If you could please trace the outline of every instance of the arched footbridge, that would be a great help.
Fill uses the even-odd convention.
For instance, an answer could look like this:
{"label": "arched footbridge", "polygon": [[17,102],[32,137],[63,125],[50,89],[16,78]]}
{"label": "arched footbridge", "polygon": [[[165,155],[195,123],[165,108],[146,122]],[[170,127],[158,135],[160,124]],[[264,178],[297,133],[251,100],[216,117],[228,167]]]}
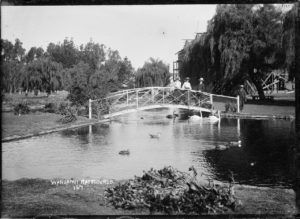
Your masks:
{"label": "arched footbridge", "polygon": [[[174,89],[170,87],[146,87],[142,88],[129,89],[111,93],[105,98],[94,100],[89,100],[89,118],[108,118],[138,111],[151,109],[164,108],[174,108],[194,110],[205,112],[210,112],[217,107],[214,106],[216,102],[232,102],[237,104],[237,109],[239,109],[239,97],[224,96],[193,90]],[[217,101],[213,100],[217,98]]]}

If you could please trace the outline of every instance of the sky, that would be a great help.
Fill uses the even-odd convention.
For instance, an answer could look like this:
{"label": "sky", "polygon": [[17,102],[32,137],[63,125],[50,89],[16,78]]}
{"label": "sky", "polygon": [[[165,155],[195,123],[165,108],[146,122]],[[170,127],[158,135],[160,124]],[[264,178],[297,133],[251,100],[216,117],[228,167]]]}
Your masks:
{"label": "sky", "polygon": [[215,13],[216,5],[150,5],[126,6],[2,6],[1,11],[2,17],[1,22],[2,38],[14,42],[16,38],[20,38],[27,53],[32,46],[43,47],[45,51],[50,42],[56,43],[61,42],[66,38],[72,38],[74,42],[78,47],[92,40],[96,43],[102,44],[115,50],[118,50],[123,59],[126,55],[135,69],[143,66],[144,62],[151,57],[159,59],[170,65],[170,71],[172,71],[172,64],[178,57],[174,54],[183,48],[184,43],[184,39],[194,39],[196,32],[205,32],[207,27],[207,21],[213,17]]}

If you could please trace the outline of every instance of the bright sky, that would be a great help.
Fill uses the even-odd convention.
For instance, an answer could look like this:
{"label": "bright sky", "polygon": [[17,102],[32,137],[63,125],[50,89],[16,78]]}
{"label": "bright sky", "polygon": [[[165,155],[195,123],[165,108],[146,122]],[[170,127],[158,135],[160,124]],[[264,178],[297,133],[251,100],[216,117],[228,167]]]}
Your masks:
{"label": "bright sky", "polygon": [[170,65],[170,71],[172,71],[172,62],[177,59],[175,53],[183,47],[184,39],[193,39],[196,32],[206,32],[207,21],[212,18],[215,13],[216,5],[158,5],[150,6],[145,5],[143,6],[1,6],[2,19],[1,20],[2,38],[14,42],[15,38],[19,38],[27,52],[33,46],[46,48],[50,42],[56,43],[61,42],[67,37],[73,39],[76,45],[85,44],[91,39],[95,42],[119,51],[122,58],[126,56],[131,60],[134,68],[141,67],[145,61],[151,57],[158,58]]}

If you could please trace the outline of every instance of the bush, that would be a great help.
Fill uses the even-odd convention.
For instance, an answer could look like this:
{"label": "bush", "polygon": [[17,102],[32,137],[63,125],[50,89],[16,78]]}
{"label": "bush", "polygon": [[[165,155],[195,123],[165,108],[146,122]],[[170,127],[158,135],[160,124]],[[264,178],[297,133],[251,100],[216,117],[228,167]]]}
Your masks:
{"label": "bush", "polygon": [[201,107],[205,108],[210,109],[212,108],[212,104],[209,102],[205,102],[201,104]]}
{"label": "bush", "polygon": [[235,113],[237,112],[237,105],[236,104],[231,102],[227,102],[225,105],[225,112],[228,113],[232,113],[230,112]]}
{"label": "bush", "polygon": [[77,110],[73,107],[67,106],[64,110],[64,112],[62,112],[63,117],[59,119],[59,123],[60,122],[64,124],[72,122],[77,120],[76,115],[75,117],[76,111]]}
{"label": "bush", "polygon": [[151,169],[150,171],[145,171],[142,177],[135,176],[135,178],[121,183],[112,188],[107,188],[105,191],[105,197],[115,208],[130,209],[141,209],[148,208],[151,214],[153,212],[160,212],[170,214],[194,214],[221,213],[230,211],[234,211],[239,202],[234,195],[233,182],[233,178],[228,186],[220,186],[210,183],[207,185],[199,183],[196,178],[197,173],[194,168],[194,176],[191,174],[179,171],[171,167],[165,167],[165,168],[158,170]]}
{"label": "bush", "polygon": [[80,106],[85,104],[88,100],[89,99],[87,95],[86,94],[87,90],[86,92],[83,88],[77,87],[72,87],[68,96],[67,95],[67,99],[71,101],[72,105]]}
{"label": "bush", "polygon": [[45,106],[44,111],[49,113],[53,113],[57,112],[57,104],[53,103],[49,103],[45,104]]}
{"label": "bush", "polygon": [[20,103],[15,106],[14,107],[14,114],[16,115],[27,114],[31,111],[30,110],[27,103]]}

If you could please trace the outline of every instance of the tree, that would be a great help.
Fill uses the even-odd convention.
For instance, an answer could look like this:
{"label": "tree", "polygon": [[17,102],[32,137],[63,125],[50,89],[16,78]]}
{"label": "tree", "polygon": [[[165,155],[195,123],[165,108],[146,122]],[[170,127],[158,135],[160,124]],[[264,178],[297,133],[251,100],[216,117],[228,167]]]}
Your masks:
{"label": "tree", "polygon": [[90,68],[94,70],[95,70],[99,69],[102,63],[106,60],[105,55],[105,46],[102,44],[94,43],[92,40],[85,45],[86,46],[82,45],[80,47],[80,60],[88,64],[89,64]]}
{"label": "tree", "polygon": [[39,47],[38,48],[34,47],[31,47],[31,48],[28,52],[25,57],[26,63],[28,63],[38,58],[40,58],[44,56],[44,52],[43,48]]}
{"label": "tree", "polygon": [[170,75],[169,70],[169,66],[168,66],[160,60],[152,58],[150,58],[149,61],[145,62],[143,66],[143,67],[138,69],[136,75],[136,85],[137,87],[158,86],[166,86],[169,82]]}
{"label": "tree", "polygon": [[61,85],[62,77],[61,73],[62,69],[62,65],[58,63],[53,61],[46,57],[42,57],[32,61],[26,65],[24,74],[23,79],[23,86],[24,88],[32,90],[32,89],[45,90],[49,95],[51,91],[54,91],[61,88],[62,84]]}
{"label": "tree", "polygon": [[63,68],[70,68],[79,62],[79,52],[74,43],[72,39],[70,40],[69,41],[67,37],[63,42],[61,45],[60,43],[58,44],[50,43],[47,48],[47,54],[51,59],[53,61],[62,64]]}
{"label": "tree", "polygon": [[189,43],[187,43],[181,53],[181,60],[180,74],[182,78],[188,76],[192,78],[192,84],[197,83],[197,79],[201,77],[205,78],[206,85],[210,86],[214,92],[233,95],[239,84],[243,84],[247,80],[252,81],[255,85],[261,98],[264,98],[264,94],[261,81],[269,70],[276,68],[281,67],[284,59],[284,56],[281,48],[280,35],[282,28],[282,21],[281,11],[279,11],[272,5],[244,5],[218,5],[216,11],[216,15],[208,22],[207,33]]}
{"label": "tree", "polygon": [[284,51],[285,57],[284,64],[289,73],[289,79],[292,80],[295,78],[296,71],[295,54],[295,36],[296,22],[297,8],[294,4],[293,8],[284,15],[283,23],[282,38],[282,47]]}
{"label": "tree", "polygon": [[19,89],[21,85],[21,76],[20,78],[22,67],[23,69],[23,62],[25,51],[25,50],[22,46],[22,42],[18,39],[16,39],[14,44],[13,44],[7,40],[2,40],[1,38],[1,44],[2,48],[1,55],[1,67],[3,72],[2,89],[6,92],[14,92],[18,90],[16,89]]}

